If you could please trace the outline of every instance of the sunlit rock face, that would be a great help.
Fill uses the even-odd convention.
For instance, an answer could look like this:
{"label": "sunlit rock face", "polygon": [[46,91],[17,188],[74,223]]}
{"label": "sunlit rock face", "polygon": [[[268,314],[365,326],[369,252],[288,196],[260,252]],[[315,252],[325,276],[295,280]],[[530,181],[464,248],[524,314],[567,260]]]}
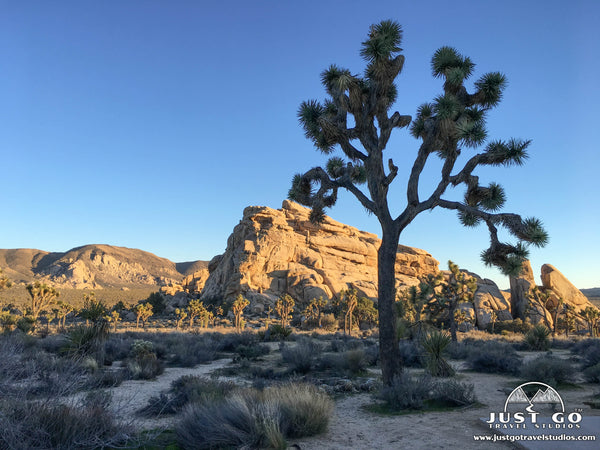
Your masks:
{"label": "sunlit rock face", "polygon": [[[231,299],[241,292],[254,303],[271,304],[281,295],[289,294],[299,302],[307,302],[316,297],[331,298],[338,295],[340,291],[352,287],[358,290],[360,295],[377,299],[377,251],[380,241],[375,234],[365,232],[326,217],[323,224],[316,226],[309,221],[309,210],[286,199],[279,210],[257,206],[246,207],[242,219],[230,235],[225,253],[214,258],[209,265],[210,274],[201,293],[201,299]],[[396,280],[399,289],[418,284],[420,277],[437,273],[439,263],[427,251],[399,245],[396,266]]]}

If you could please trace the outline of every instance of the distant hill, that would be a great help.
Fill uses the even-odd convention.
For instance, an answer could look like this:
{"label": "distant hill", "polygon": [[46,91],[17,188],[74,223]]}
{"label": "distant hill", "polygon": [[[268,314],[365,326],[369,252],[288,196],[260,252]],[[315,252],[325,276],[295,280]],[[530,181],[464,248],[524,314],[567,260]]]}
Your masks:
{"label": "distant hill", "polygon": [[35,249],[0,249],[0,266],[8,277],[17,282],[30,282],[36,279],[41,279],[57,285],[72,288],[112,288],[158,286],[181,281],[184,276],[207,266],[208,261],[195,261],[180,263],[175,263],[169,260],[141,250],[107,245],[87,245],[71,249],[64,253],[53,253]]}
{"label": "distant hill", "polygon": [[599,308],[600,308],[600,287],[598,288],[580,289],[580,290],[593,304]]}

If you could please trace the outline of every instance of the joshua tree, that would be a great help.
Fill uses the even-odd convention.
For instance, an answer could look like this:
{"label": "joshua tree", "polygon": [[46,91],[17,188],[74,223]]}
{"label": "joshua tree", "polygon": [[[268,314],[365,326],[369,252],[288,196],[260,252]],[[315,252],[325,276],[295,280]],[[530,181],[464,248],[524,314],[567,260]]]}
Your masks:
{"label": "joshua tree", "polygon": [[276,302],[275,309],[280,318],[281,322],[281,326],[284,328],[288,326],[291,319],[291,315],[295,306],[295,302],[290,295],[287,294],[283,296]]}
{"label": "joshua tree", "polygon": [[197,300],[191,300],[188,305],[187,311],[187,315],[189,319],[189,327],[192,328],[194,323],[195,318],[201,316],[205,314],[206,309],[202,301],[195,299]]}
{"label": "joshua tree", "polygon": [[581,317],[588,323],[590,337],[594,337],[596,335],[595,330],[598,322],[600,318],[600,311],[594,307],[589,306],[580,312]]}
{"label": "joshua tree", "polygon": [[343,303],[345,308],[344,323],[344,334],[348,334],[352,335],[353,321],[353,316],[354,310],[358,303],[357,291],[354,289],[348,289],[340,292],[340,297],[343,299]]}
{"label": "joshua tree", "polygon": [[70,312],[74,311],[74,307],[71,305],[67,303],[62,301],[58,301],[57,304],[58,308],[57,316],[59,324],[59,328],[64,329],[65,329],[66,319],[66,318]]}
{"label": "joshua tree", "polygon": [[107,322],[113,325],[113,330],[116,334],[118,322],[122,320],[121,319],[119,312],[115,310],[113,310],[110,314],[105,316],[105,320],[109,321]]}
{"label": "joshua tree", "polygon": [[139,328],[139,323],[141,319],[143,324],[143,328],[145,329],[146,323],[149,318],[153,315],[153,306],[149,303],[141,303],[136,306],[135,311],[137,320],[136,323],[136,328]]}
{"label": "joshua tree", "polygon": [[452,341],[457,342],[457,323],[455,319],[455,313],[460,303],[465,303],[473,300],[475,291],[477,290],[477,283],[475,278],[467,275],[465,272],[460,271],[458,265],[448,260],[448,265],[450,272],[447,281],[440,278],[435,278],[436,283],[433,287],[434,291],[433,295],[434,301],[427,305],[435,311],[447,311]]}
{"label": "joshua tree", "polygon": [[36,282],[25,286],[31,298],[30,314],[33,320],[36,322],[42,310],[49,306],[59,296],[59,292],[55,288],[36,281]]}
{"label": "joshua tree", "polygon": [[178,330],[181,329],[183,321],[184,321],[187,316],[187,312],[185,310],[178,308],[175,309],[176,321],[176,327]]}
{"label": "joshua tree", "polygon": [[[473,72],[475,64],[452,48],[444,46],[435,52],[431,65],[433,76],[443,80],[443,93],[418,108],[415,119],[390,110],[398,95],[394,82],[406,60],[401,53],[402,28],[395,21],[384,21],[372,26],[360,52],[367,64],[364,76],[354,75],[348,70],[332,65],[320,75],[329,98],[323,103],[313,100],[303,102],[297,114],[307,136],[322,153],[331,154],[338,145],[344,156],[330,158],[325,169],[316,167],[303,174],[295,174],[289,194],[289,198],[312,208],[310,218],[315,224],[324,220],[324,209],[335,205],[340,187],[351,192],[368,212],[376,216],[381,225],[382,239],[378,252],[378,284],[381,363],[384,383],[389,384],[402,369],[399,351],[394,307],[395,295],[395,261],[400,234],[420,213],[439,207],[457,212],[462,225],[471,226],[484,222],[490,231],[491,245],[481,256],[486,264],[498,266],[507,274],[517,274],[527,253],[526,244],[543,246],[549,238],[538,219],[522,219],[518,214],[496,213],[505,203],[505,194],[500,185],[479,186],[479,178],[472,173],[479,166],[507,166],[524,164],[530,141],[514,139],[490,141],[483,149],[458,166],[459,157],[464,149],[481,147],[486,143],[485,117],[488,111],[500,103],[507,78],[499,72],[485,74],[474,83],[474,91],[470,94],[464,84]],[[393,207],[405,208],[394,218],[389,206],[388,191],[399,170],[390,157],[385,165],[383,153],[394,129],[409,127],[411,133],[420,143],[407,183],[405,204],[401,206],[395,202]],[[429,196],[421,197],[420,177],[430,156],[436,155],[444,162],[437,186]],[[448,188],[464,185],[466,190],[463,202],[442,198]],[[501,242],[497,232],[502,225],[519,241],[515,244]],[[366,181],[367,190],[358,188]]]}
{"label": "joshua tree", "polygon": [[573,305],[567,304],[563,304],[563,311],[564,329],[566,337],[568,337],[570,331],[575,331],[576,329],[577,321],[575,309]]}
{"label": "joshua tree", "polygon": [[12,283],[10,279],[5,275],[3,275],[2,270],[0,267],[0,290],[2,290],[6,288],[10,288],[12,285]]}
{"label": "joshua tree", "polygon": [[234,302],[232,306],[232,311],[234,315],[235,324],[235,328],[240,332],[243,328],[243,312],[246,307],[251,303],[240,294],[239,294]]}
{"label": "joshua tree", "polygon": [[322,326],[322,312],[323,308],[327,305],[327,301],[321,295],[320,297],[312,299],[309,304],[305,309],[304,313],[307,318],[313,320],[317,322],[317,325],[320,329]]}

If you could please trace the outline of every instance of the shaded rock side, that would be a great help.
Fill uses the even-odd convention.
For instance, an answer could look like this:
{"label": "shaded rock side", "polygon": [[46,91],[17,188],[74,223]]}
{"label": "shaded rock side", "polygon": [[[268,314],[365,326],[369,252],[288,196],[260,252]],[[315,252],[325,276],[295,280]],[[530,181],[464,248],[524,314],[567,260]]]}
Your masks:
{"label": "shaded rock side", "polygon": [[528,297],[532,289],[536,286],[533,272],[530,261],[526,259],[523,263],[520,275],[517,277],[510,276],[511,310],[513,318],[519,318],[525,321],[530,301]]}
{"label": "shaded rock side", "polygon": [[585,295],[570,282],[560,271],[550,264],[544,264],[541,269],[541,277],[544,289],[546,290],[550,290],[558,297],[562,298],[566,304],[573,305],[577,313],[589,306],[595,307],[594,306]]}
{"label": "shaded rock side", "polygon": [[494,312],[496,321],[504,321],[512,319],[511,310],[511,303],[493,281],[488,279],[482,279],[477,276],[477,282],[478,286],[473,299],[473,305],[476,317],[476,324],[479,329],[485,330],[492,320],[492,313]]}
{"label": "shaded rock side", "polygon": [[[286,199],[279,211],[266,207],[252,206],[245,209],[242,219],[228,239],[225,253],[214,258],[207,267],[210,273],[200,297],[207,300],[218,299],[229,300],[241,293],[254,303],[271,304],[281,295],[289,294],[300,302],[307,302],[316,297],[333,298],[342,290],[353,286],[361,295],[375,299],[377,295],[377,251],[380,241],[375,234],[364,232],[326,217],[323,224],[316,226],[309,222],[309,210]],[[418,277],[438,273],[438,262],[428,253],[419,249],[399,245],[396,267],[398,288],[418,284]]]}

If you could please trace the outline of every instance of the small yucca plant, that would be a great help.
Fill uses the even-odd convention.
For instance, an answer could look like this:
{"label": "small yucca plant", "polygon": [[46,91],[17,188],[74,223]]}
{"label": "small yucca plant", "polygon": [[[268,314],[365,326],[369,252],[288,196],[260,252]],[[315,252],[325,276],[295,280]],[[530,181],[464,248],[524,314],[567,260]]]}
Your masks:
{"label": "small yucca plant", "polygon": [[451,342],[451,337],[447,332],[439,331],[435,331],[428,334],[424,339],[422,343],[424,349],[426,353],[426,369],[432,376],[447,377],[455,375],[455,371],[443,357],[443,352]]}
{"label": "small yucca plant", "polygon": [[528,347],[533,350],[545,351],[549,349],[551,344],[549,336],[550,336],[551,332],[547,327],[541,324],[539,324],[525,334],[525,342]]}

